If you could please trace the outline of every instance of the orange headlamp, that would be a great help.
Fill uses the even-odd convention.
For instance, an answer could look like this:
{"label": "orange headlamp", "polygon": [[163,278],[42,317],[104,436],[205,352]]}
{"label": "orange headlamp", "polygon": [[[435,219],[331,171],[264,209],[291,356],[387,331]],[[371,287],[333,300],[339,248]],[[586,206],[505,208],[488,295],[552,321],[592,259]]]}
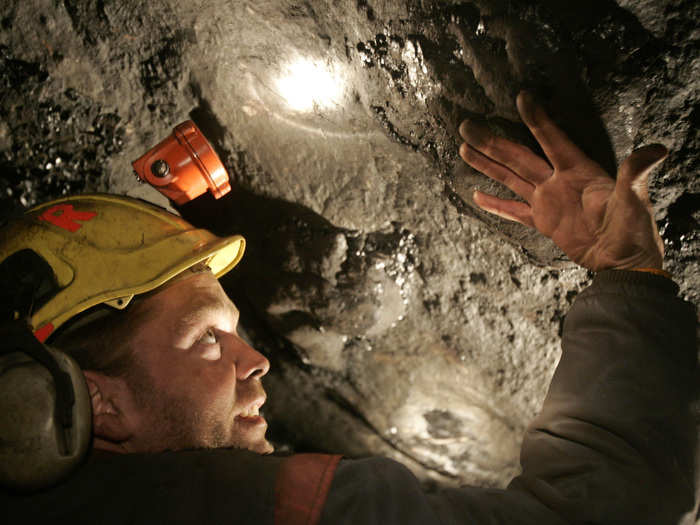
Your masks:
{"label": "orange headlamp", "polygon": [[192,120],[188,120],[176,126],[171,135],[132,163],[137,176],[141,180],[150,184],[167,197],[179,205],[189,202],[209,190],[217,200],[230,191],[229,176],[222,162],[202,133]]}

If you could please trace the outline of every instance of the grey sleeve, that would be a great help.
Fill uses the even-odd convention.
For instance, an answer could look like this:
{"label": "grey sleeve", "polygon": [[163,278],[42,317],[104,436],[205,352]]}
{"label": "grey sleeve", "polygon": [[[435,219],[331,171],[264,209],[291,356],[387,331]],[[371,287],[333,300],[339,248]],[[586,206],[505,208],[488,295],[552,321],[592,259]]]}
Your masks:
{"label": "grey sleeve", "polygon": [[521,451],[522,475],[514,479],[508,489],[528,494],[573,523],[606,524],[610,523],[661,524],[678,523],[682,516],[694,507],[694,447],[696,435],[690,408],[695,395],[697,378],[696,315],[693,306],[677,298],[677,285],[666,278],[640,272],[608,271],[597,275],[593,285],[578,297],[565,322],[561,357],[541,413],[528,428]]}
{"label": "grey sleeve", "polygon": [[411,472],[395,462],[380,458],[341,462],[331,488],[321,522],[325,524],[516,524],[558,525],[572,523],[602,524],[623,523],[674,524],[694,506],[694,457],[695,430],[690,411],[696,384],[696,315],[693,306],[677,298],[677,285],[665,278],[637,272],[600,272],[593,285],[579,296],[566,319],[562,343],[563,353],[542,410],[527,431],[521,451],[522,474],[513,480],[506,490],[465,487],[426,495]]}
{"label": "grey sleeve", "polygon": [[320,525],[438,525],[457,524],[492,525],[501,524],[566,525],[557,515],[530,495],[522,492],[468,487],[453,489],[427,494],[422,488],[419,481],[406,467],[390,459],[377,457],[358,460],[342,460],[338,467],[322,513]]}
{"label": "grey sleeve", "polygon": [[320,525],[430,525],[440,523],[415,477],[406,467],[392,460],[379,457],[357,460],[342,460],[338,466],[322,513]]}

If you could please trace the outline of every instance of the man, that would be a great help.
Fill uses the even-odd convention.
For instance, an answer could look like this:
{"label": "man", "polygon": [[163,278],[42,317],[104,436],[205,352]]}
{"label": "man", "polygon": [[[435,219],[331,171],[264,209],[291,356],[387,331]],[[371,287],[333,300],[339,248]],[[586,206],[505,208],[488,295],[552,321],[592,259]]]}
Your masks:
{"label": "man", "polygon": [[[598,273],[592,286],[577,298],[564,327],[562,357],[541,413],[528,430],[521,453],[522,472],[506,490],[467,488],[424,494],[414,476],[395,462],[380,458],[350,461],[326,455],[264,456],[272,450],[265,438],[266,423],[257,413],[265,398],[260,379],[269,369],[268,361],[237,334],[238,311],[219,286],[214,274],[198,261],[134,298],[125,313],[85,320],[56,337],[55,343],[75,355],[85,372],[93,411],[93,452],[70,478],[47,491],[21,496],[4,495],[1,503],[11,518],[41,517],[45,521],[116,523],[132,522],[429,524],[488,523],[558,524],[569,523],[676,523],[694,507],[693,429],[689,406],[693,398],[696,362],[694,308],[676,297],[677,287],[662,269],[663,248],[645,189],[648,174],[667,154],[659,144],[637,150],[622,164],[615,181],[579,150],[525,92],[517,98],[518,110],[546,154],[546,161],[526,148],[494,136],[475,122],[462,123],[460,156],[470,165],[513,190],[525,202],[499,199],[476,191],[473,199],[483,209],[536,228],[551,238],[572,260]],[[122,344],[104,345],[118,334]]]}

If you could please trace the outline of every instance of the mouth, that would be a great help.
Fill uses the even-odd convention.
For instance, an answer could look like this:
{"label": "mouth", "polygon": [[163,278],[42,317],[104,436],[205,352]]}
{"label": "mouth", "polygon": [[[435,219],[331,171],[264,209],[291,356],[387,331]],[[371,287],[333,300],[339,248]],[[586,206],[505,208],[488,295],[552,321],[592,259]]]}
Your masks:
{"label": "mouth", "polygon": [[260,407],[265,403],[265,397],[258,399],[247,407],[243,408],[235,418],[237,420],[241,422],[248,423],[255,423],[265,421],[263,417],[260,414]]}

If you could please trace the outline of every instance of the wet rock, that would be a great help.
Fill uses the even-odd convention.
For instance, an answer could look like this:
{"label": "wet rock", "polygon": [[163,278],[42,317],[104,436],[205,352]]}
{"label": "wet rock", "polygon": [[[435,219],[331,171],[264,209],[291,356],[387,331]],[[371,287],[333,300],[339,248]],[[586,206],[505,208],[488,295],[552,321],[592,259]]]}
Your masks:
{"label": "wet rock", "polygon": [[32,102],[27,97],[38,97],[49,74],[39,63],[28,62],[14,57],[7,46],[0,46],[3,94],[0,104],[1,133],[4,146],[0,158],[3,174],[0,184],[0,197],[3,201],[12,200],[28,207],[53,197],[95,190],[101,187],[105,165],[109,158],[122,151],[124,132],[118,113],[102,109],[100,104],[72,89],[54,93],[50,99]]}

